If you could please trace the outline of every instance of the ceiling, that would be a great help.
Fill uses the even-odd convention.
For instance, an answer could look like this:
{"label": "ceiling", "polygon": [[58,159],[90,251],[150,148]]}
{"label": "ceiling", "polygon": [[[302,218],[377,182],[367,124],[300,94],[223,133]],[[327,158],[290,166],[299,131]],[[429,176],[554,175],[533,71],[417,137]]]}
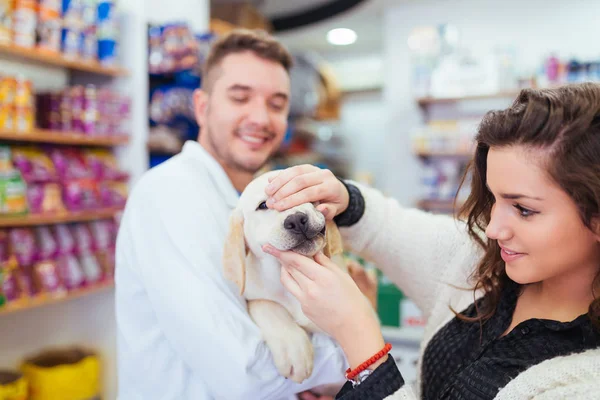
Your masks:
{"label": "ceiling", "polygon": [[[283,0],[246,0],[251,3],[262,13],[274,22],[285,20],[286,24],[290,22],[289,17],[293,18],[319,8],[327,7],[335,4],[337,9],[346,10],[336,15],[317,22],[312,22],[315,18],[304,19],[301,23],[308,23],[303,26],[290,29],[276,30],[275,34],[291,51],[315,51],[322,54],[338,54],[376,52],[381,51],[382,43],[382,11],[387,6],[408,0],[303,0],[299,1]],[[335,46],[328,43],[326,39],[327,32],[331,29],[340,27],[353,29],[357,34],[357,42],[347,46]],[[232,3],[239,3],[241,0],[211,0],[219,4]]]}

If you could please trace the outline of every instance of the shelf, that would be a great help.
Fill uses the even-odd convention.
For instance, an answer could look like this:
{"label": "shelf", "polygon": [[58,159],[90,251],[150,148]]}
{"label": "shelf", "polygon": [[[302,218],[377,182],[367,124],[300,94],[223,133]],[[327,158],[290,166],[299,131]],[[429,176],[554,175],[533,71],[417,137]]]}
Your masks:
{"label": "shelf", "polygon": [[120,208],[107,208],[109,209],[104,209],[75,212],[65,212],[50,214],[34,214],[10,216],[0,216],[0,228],[45,225],[91,221],[112,218],[119,212],[123,210]]}
{"label": "shelf", "polygon": [[459,158],[469,158],[473,156],[473,154],[469,152],[464,152],[456,151],[458,152],[444,151],[418,151],[414,153],[419,157],[424,158],[436,157]]}
{"label": "shelf", "polygon": [[90,136],[79,133],[47,130],[41,129],[36,129],[30,132],[21,132],[6,130],[0,130],[0,140],[19,142],[26,142],[45,143],[80,146],[94,146],[111,147],[125,144],[129,142],[129,136],[124,135],[102,136]]}
{"label": "shelf", "polygon": [[417,102],[421,107],[425,107],[429,105],[438,104],[442,104],[455,102],[462,101],[474,100],[491,99],[496,99],[516,97],[521,91],[508,91],[506,92],[492,93],[488,94],[454,97],[443,98],[427,97],[418,98]]}
{"label": "shelf", "polygon": [[104,66],[96,61],[88,61],[71,59],[60,54],[42,52],[38,50],[29,48],[24,48],[8,44],[0,44],[0,55],[6,55],[37,62],[43,64],[67,68],[71,70],[87,72],[107,76],[115,77],[128,75],[128,71],[123,68],[117,67],[110,67]]}
{"label": "shelf", "polygon": [[74,290],[69,292],[65,292],[57,295],[39,295],[34,297],[16,301],[0,307],[0,316],[11,314],[31,309],[42,307],[47,305],[65,302],[90,295],[107,291],[114,287],[114,281],[109,281],[88,287]]}

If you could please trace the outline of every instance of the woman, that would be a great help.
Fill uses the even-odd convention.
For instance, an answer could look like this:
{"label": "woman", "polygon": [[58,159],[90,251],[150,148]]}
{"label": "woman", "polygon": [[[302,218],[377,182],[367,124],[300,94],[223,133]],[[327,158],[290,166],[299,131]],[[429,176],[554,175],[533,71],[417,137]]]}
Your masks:
{"label": "woman", "polygon": [[[403,381],[391,358],[381,357],[363,373],[343,387],[337,398],[347,399],[457,399],[600,399],[600,84],[578,84],[550,90],[523,90],[510,109],[488,113],[480,124],[473,163],[469,169],[472,174],[471,194],[460,211],[461,221],[402,207],[373,189],[339,181],[329,172],[308,166],[293,167],[280,173],[267,189],[269,207],[282,210],[304,202],[319,202],[319,209],[339,224],[347,247],[373,261],[429,318],[424,335],[418,383],[413,389]],[[345,352],[352,370],[385,347],[378,323],[356,285],[321,253],[312,259],[266,246],[264,250],[283,261],[282,280],[288,290],[300,301],[307,316],[337,340]]]}

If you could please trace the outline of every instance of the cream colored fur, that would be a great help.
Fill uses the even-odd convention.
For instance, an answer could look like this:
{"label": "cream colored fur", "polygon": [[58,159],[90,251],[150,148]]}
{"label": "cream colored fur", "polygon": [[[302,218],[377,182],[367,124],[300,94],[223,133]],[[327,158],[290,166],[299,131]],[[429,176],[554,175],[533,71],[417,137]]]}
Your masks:
{"label": "cream colored fur", "polygon": [[[266,201],[265,187],[268,183],[268,178],[276,172],[269,172],[254,179],[246,188],[240,197],[238,205],[231,215],[229,231],[224,250],[223,260],[225,277],[235,283],[248,302],[248,312],[253,320],[261,330],[264,338],[272,353],[276,367],[282,375],[296,382],[302,382],[311,375],[313,366],[313,351],[308,332],[316,332],[320,330],[305,316],[297,299],[286,290],[280,280],[281,265],[278,260],[262,251],[262,245],[269,244],[280,250],[291,250],[307,256],[312,256],[321,251],[334,260],[341,268],[346,269],[342,256],[342,244],[340,234],[335,224],[326,220],[313,204],[305,204],[280,212],[260,206]],[[311,232],[319,232],[312,238],[296,234],[285,228],[285,219],[297,213],[302,213],[306,218],[307,225]]]}

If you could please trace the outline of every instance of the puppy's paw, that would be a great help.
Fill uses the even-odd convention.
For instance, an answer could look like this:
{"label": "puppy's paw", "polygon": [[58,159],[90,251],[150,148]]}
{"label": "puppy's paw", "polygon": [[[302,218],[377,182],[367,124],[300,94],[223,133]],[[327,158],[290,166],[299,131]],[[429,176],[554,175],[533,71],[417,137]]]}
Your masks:
{"label": "puppy's paw", "polygon": [[313,363],[313,346],[305,330],[298,326],[294,326],[283,330],[276,335],[274,335],[266,340],[268,346],[272,353],[275,364],[280,374],[285,377],[299,384],[312,375]]}

